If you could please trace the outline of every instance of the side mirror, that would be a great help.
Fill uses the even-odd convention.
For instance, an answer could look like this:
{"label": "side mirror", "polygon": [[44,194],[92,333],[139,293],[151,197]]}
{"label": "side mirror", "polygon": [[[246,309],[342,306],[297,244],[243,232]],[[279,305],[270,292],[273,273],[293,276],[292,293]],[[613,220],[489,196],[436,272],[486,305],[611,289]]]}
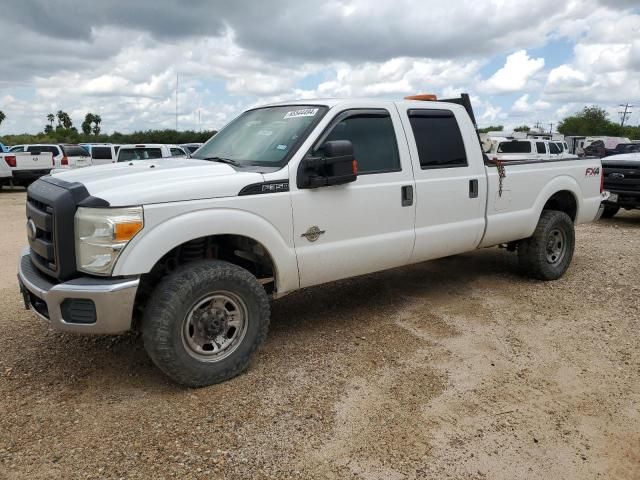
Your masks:
{"label": "side mirror", "polygon": [[324,143],[321,148],[317,150],[317,155],[306,156],[299,164],[297,176],[297,187],[302,189],[305,188],[316,188],[326,186],[339,185],[355,181],[357,177],[357,162],[354,156],[352,143],[348,140],[337,140]]}

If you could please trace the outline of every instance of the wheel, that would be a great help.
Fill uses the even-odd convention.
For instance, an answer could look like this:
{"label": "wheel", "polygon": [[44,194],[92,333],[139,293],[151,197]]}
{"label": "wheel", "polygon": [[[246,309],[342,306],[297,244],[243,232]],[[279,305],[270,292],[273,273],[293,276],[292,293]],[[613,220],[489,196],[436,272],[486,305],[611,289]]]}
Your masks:
{"label": "wheel", "polygon": [[222,382],[239,374],[248,367],[251,355],[265,340],[269,326],[270,306],[265,290],[250,272],[233,264],[221,261],[200,261],[185,265],[163,279],[153,292],[146,306],[142,322],[142,335],[145,349],[155,365],[177,383],[191,387],[200,387]]}
{"label": "wheel", "polygon": [[520,265],[528,275],[541,280],[554,280],[560,278],[568,268],[573,256],[575,245],[575,236],[574,225],[571,219],[566,213],[552,210],[543,211],[533,235],[529,238],[522,241],[518,244],[518,256]]}
{"label": "wheel", "polygon": [[618,212],[620,209],[620,207],[612,205],[605,205],[603,210],[602,217],[603,218],[611,218],[615,216]]}

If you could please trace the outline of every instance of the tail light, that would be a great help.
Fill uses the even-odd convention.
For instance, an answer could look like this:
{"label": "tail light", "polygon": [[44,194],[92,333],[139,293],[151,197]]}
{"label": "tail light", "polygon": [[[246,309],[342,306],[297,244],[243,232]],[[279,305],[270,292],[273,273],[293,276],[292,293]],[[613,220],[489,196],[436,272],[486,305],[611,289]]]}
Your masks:
{"label": "tail light", "polygon": [[357,175],[358,171],[358,165],[357,160],[354,159],[352,162],[352,167],[353,175]]}
{"label": "tail light", "polygon": [[63,156],[61,160],[61,165],[67,165],[68,167],[69,163],[67,156]]}
{"label": "tail light", "polygon": [[9,167],[15,168],[17,165],[16,156],[5,156],[5,161]]}

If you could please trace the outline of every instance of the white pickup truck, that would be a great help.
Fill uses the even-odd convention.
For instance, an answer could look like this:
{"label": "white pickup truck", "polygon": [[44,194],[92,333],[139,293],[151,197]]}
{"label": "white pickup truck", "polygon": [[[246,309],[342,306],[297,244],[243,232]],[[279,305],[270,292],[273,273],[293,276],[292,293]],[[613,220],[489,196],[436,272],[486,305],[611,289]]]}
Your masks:
{"label": "white pickup truck", "polygon": [[37,152],[20,152],[0,153],[0,187],[6,185],[22,186],[26,187],[41,176],[49,174],[54,165],[53,156],[50,152]]}
{"label": "white pickup truck", "polygon": [[246,111],[213,137],[190,159],[171,158],[120,163],[70,171],[43,178],[29,187],[27,202],[28,247],[21,253],[19,279],[25,304],[57,329],[78,333],[114,334],[140,328],[147,352],[158,367],[176,381],[193,387],[221,382],[243,371],[267,334],[270,314],[269,300],[305,287],[501,244],[516,252],[525,273],[541,280],[558,279],[569,267],[574,251],[574,224],[594,221],[601,210],[601,165],[599,159],[490,163],[482,153],[466,94],[459,99],[437,101],[311,100],[270,105]]}

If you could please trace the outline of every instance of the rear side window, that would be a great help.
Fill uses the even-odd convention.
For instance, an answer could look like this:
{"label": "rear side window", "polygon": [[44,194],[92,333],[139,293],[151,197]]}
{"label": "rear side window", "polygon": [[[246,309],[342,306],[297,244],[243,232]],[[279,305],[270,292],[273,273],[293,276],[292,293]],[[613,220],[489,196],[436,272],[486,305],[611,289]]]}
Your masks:
{"label": "rear side window", "polygon": [[353,145],[355,159],[358,161],[358,174],[390,172],[400,170],[400,163],[393,123],[387,111],[381,111],[381,113],[354,115],[344,119],[335,125],[324,141],[343,140],[349,140]]}
{"label": "rear side window", "polygon": [[561,152],[561,151],[557,145],[558,144],[553,143],[549,143],[549,149],[551,154],[560,154]]}
{"label": "rear side window", "polygon": [[172,157],[176,157],[185,156],[185,152],[182,149],[178,148],[170,148],[171,155]]}
{"label": "rear side window", "polygon": [[461,133],[453,112],[446,110],[416,110],[409,110],[409,119],[417,147],[420,164],[422,169],[440,168],[463,167],[468,165],[466,156],[466,152]]}
{"label": "rear side window", "polygon": [[120,149],[118,157],[118,162],[137,160],[141,160],[154,159],[162,158],[162,153],[160,148],[152,148],[141,147],[137,148],[130,148]]}
{"label": "rear side window", "polygon": [[536,142],[536,147],[538,155],[539,154],[546,154],[546,150],[545,143],[543,142]]}
{"label": "rear side window", "polygon": [[82,147],[81,146],[73,145],[63,145],[62,147],[64,155],[67,156],[73,157],[82,156],[88,156],[90,155],[88,151]]}
{"label": "rear side window", "polygon": [[498,147],[497,153],[511,153],[515,154],[526,153],[531,153],[531,142],[515,141],[509,141],[505,142],[501,142]]}
{"label": "rear side window", "polygon": [[91,154],[93,159],[97,159],[101,160],[105,159],[112,160],[111,147],[106,147],[94,146],[93,145]]}
{"label": "rear side window", "polygon": [[22,146],[13,146],[15,147],[11,147],[9,151],[12,152],[20,152],[24,151],[24,147]]}

